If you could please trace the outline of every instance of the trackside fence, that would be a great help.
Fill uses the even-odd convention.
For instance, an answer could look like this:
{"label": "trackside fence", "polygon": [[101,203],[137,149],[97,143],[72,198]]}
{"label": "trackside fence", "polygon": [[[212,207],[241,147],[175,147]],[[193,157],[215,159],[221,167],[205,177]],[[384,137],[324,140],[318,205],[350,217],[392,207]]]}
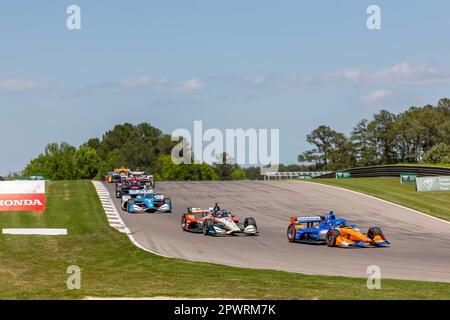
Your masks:
{"label": "trackside fence", "polygon": [[[404,173],[415,174],[418,176],[450,176],[450,167],[428,166],[400,165],[387,165],[383,166],[360,167],[343,170],[338,171],[341,172],[346,172],[350,173],[350,177],[354,178],[363,177],[400,177],[400,174]],[[313,177],[315,178],[336,178],[336,172],[330,172],[320,175]]]}

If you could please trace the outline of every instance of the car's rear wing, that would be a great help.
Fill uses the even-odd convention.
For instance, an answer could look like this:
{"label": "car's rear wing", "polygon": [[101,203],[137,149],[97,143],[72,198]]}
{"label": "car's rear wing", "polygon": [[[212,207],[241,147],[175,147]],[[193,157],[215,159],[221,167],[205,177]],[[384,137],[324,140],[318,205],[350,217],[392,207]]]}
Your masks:
{"label": "car's rear wing", "polygon": [[208,214],[215,208],[210,207],[204,208],[197,208],[189,207],[188,206],[187,211],[189,214],[200,213],[204,214]]}
{"label": "car's rear wing", "polygon": [[312,223],[321,222],[324,220],[324,217],[320,216],[294,216],[290,217],[290,222],[294,224],[308,223]]}

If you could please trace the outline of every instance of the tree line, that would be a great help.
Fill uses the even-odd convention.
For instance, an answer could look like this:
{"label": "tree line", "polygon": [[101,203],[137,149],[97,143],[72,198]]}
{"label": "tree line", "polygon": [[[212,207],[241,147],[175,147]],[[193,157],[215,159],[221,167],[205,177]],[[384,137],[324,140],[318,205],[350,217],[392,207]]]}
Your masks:
{"label": "tree line", "polygon": [[442,98],[436,106],[426,105],[422,107],[410,107],[407,111],[397,114],[384,110],[373,115],[372,119],[363,119],[354,126],[349,136],[337,131],[325,125],[320,126],[307,135],[307,142],[315,147],[303,153],[298,156],[298,161],[309,165],[313,170],[334,170],[353,167],[402,163],[429,163],[433,164],[450,163],[450,99]]}
{"label": "tree line", "polygon": [[101,138],[92,138],[78,148],[66,143],[51,143],[47,145],[43,153],[30,161],[22,174],[26,176],[39,174],[48,177],[52,180],[102,179],[107,173],[118,167],[124,165],[133,170],[142,170],[154,175],[159,180],[232,180],[245,179],[245,173],[241,167],[232,163],[224,154],[224,164],[174,164],[171,158],[172,148],[179,142],[171,140],[171,135],[167,134],[147,123],[143,123],[136,125],[127,123],[114,126],[112,130],[106,132]]}
{"label": "tree line", "polygon": [[[280,171],[336,170],[351,167],[403,163],[450,163],[450,99],[444,98],[439,101],[436,106],[411,107],[407,111],[397,114],[382,110],[374,115],[370,120],[364,119],[357,123],[348,136],[325,125],[320,126],[307,135],[307,140],[314,148],[298,155],[299,164],[287,165],[280,164]],[[171,135],[167,134],[147,123],[135,125],[124,123],[116,126],[99,138],[92,138],[78,148],[65,143],[52,143],[46,146],[44,152],[28,163],[23,173],[26,176],[40,174],[54,180],[101,179],[110,171],[122,165],[151,173],[159,180],[225,180],[262,179],[259,166],[243,168],[235,164],[226,154],[222,155],[223,164],[174,164],[171,158],[172,149],[179,142],[171,140]]]}

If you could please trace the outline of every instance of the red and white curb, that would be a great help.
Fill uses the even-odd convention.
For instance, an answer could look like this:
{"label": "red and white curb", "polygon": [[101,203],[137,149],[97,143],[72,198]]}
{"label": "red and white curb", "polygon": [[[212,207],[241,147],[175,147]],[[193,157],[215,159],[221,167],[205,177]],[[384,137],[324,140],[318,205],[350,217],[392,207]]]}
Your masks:
{"label": "red and white curb", "polygon": [[129,231],[119,214],[114,203],[113,202],[108,191],[101,181],[92,181],[93,184],[96,190],[108,220],[109,225],[114,228],[123,233],[129,233]]}

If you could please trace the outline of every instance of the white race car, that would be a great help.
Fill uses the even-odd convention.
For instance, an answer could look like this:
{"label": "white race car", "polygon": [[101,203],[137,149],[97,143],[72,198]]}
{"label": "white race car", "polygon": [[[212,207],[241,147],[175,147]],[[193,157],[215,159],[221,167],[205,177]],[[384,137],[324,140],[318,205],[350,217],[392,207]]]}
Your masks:
{"label": "white race car", "polygon": [[248,235],[259,235],[256,223],[254,218],[245,218],[243,224],[239,218],[235,216],[226,210],[212,210],[209,215],[207,215],[201,219],[202,230],[205,235],[229,235],[242,233]]}

